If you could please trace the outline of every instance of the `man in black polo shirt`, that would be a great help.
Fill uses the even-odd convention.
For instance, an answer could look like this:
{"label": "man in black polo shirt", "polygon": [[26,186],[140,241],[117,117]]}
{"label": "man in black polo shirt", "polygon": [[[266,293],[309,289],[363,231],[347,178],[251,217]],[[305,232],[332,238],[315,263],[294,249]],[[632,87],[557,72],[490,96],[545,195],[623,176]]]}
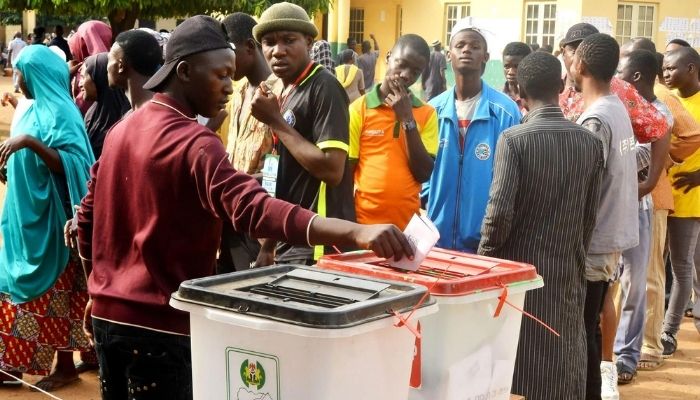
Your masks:
{"label": "man in black polo shirt", "polygon": [[62,25],[56,25],[54,32],[55,36],[48,45],[51,46],[56,46],[60,48],[64,52],[66,57],[66,61],[70,61],[73,59],[67,40],[63,37],[64,33],[64,29]]}
{"label": "man in black polo shirt", "polygon": [[[274,153],[266,157],[263,172],[263,186],[277,197],[316,212],[320,215],[354,221],[354,214],[352,178],[347,167],[348,133],[348,99],[344,90],[335,77],[318,64],[313,63],[308,53],[318,31],[301,7],[286,2],[273,5],[262,14],[258,24],[253,29],[254,38],[262,45],[263,53],[274,75],[279,78],[274,85],[261,85],[252,101],[252,115],[273,130]],[[274,262],[313,264],[324,252],[323,247],[301,247],[281,244],[275,247],[276,243],[267,240],[263,245],[257,261],[257,266],[268,265]]]}

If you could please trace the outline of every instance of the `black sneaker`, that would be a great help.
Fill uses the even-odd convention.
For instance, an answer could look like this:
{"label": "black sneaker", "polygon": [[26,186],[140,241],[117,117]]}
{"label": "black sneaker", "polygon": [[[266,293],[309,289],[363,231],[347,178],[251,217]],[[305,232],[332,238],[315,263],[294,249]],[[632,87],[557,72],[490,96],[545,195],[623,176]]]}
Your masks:
{"label": "black sneaker", "polygon": [[662,354],[664,358],[672,357],[675,352],[677,348],[677,342],[676,335],[672,334],[668,332],[663,332],[661,336],[661,342],[663,346],[663,352]]}

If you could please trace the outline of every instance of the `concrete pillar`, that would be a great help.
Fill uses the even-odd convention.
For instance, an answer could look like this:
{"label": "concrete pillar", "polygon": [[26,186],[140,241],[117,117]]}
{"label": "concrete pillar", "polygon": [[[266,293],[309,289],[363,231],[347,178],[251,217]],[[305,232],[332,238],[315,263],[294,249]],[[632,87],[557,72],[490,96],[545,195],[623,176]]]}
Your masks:
{"label": "concrete pillar", "polygon": [[328,35],[327,40],[330,44],[332,52],[335,56],[338,52],[338,0],[334,0],[329,4],[328,19],[328,25],[327,29]]}
{"label": "concrete pillar", "polygon": [[32,33],[36,25],[36,10],[24,10],[22,13],[22,28],[25,40],[28,33]]}
{"label": "concrete pillar", "polygon": [[347,45],[346,41],[349,35],[349,31],[350,11],[351,0],[337,0],[338,10],[338,21],[337,19],[338,27],[338,42],[339,44],[338,51],[346,49]]}

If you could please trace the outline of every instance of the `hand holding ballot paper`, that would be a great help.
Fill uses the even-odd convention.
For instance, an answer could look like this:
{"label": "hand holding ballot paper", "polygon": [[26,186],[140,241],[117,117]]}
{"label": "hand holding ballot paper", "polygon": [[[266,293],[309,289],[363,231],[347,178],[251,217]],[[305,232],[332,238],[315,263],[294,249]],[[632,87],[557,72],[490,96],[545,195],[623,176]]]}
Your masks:
{"label": "hand holding ballot paper", "polygon": [[412,271],[417,270],[429,252],[437,242],[440,236],[438,231],[434,224],[426,217],[421,215],[415,214],[412,218],[404,231],[405,235],[411,244],[414,250],[414,258],[411,260],[404,258],[397,262],[392,259],[386,260],[390,265],[395,268]]}

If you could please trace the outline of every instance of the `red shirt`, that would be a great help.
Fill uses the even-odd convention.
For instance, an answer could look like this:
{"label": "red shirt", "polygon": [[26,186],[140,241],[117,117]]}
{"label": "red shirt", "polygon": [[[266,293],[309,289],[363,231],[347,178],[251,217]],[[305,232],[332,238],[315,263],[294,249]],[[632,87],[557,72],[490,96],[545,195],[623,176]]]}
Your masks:
{"label": "red shirt", "polygon": [[523,116],[527,115],[528,111],[525,107],[522,98],[518,95],[520,94],[514,94],[510,92],[509,87],[507,82],[506,82],[502,91],[502,92],[510,97],[517,105],[522,115]]}
{"label": "red shirt", "polygon": [[[255,237],[267,237],[296,244],[306,244],[307,230],[314,213],[296,206],[270,197],[251,176],[234,170],[219,138],[210,130],[164,105],[150,102],[114,126],[107,136],[101,158],[92,168],[88,191],[78,216],[80,249],[83,256],[92,259],[93,269],[87,286],[93,299],[92,316],[110,321],[181,334],[189,334],[189,322],[187,314],[168,306],[171,293],[177,290],[181,281],[211,275],[215,272],[215,258],[221,235],[222,218],[230,219],[237,231],[252,233]],[[156,94],[153,100],[164,103],[188,115],[193,115],[188,108],[161,94]]]}
{"label": "red shirt", "polygon": [[[620,79],[614,77],[611,82],[610,91],[614,94],[618,96],[625,106],[629,114],[635,136],[638,142],[643,143],[648,143],[653,142],[664,135],[668,132],[668,125],[664,116],[649,102],[644,99],[631,84]],[[560,95],[559,100],[560,106],[567,119],[576,122],[583,112],[584,101],[581,93],[576,91],[573,87],[568,87]]]}

